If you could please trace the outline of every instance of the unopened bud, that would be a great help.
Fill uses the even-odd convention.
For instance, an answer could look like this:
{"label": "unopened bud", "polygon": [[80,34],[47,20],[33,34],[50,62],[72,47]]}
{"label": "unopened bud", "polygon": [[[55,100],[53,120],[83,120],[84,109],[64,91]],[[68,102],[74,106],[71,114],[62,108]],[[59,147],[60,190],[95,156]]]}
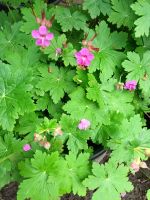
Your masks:
{"label": "unopened bud", "polygon": [[116,84],[116,89],[119,90],[123,90],[124,85],[125,84],[120,82]]}
{"label": "unopened bud", "polygon": [[148,157],[150,157],[150,149],[148,148],[149,149],[145,149],[145,155]]}
{"label": "unopened bud", "polygon": [[134,163],[131,163],[130,167],[135,171],[133,172],[138,172],[140,168],[138,164],[133,162]]}
{"label": "unopened bud", "polygon": [[141,162],[140,165],[140,167],[145,169],[148,168],[147,164],[145,162]]}
{"label": "unopened bud", "polygon": [[43,146],[44,146],[45,149],[49,150],[51,146],[51,145],[48,141],[46,142],[45,142]]}
{"label": "unopened bud", "polygon": [[60,126],[59,126],[55,129],[54,133],[54,136],[56,136],[60,135],[60,137],[63,133]]}
{"label": "unopened bud", "polygon": [[83,46],[87,46],[87,41],[85,40],[82,41]]}
{"label": "unopened bud", "polygon": [[37,142],[41,141],[43,139],[41,135],[37,133],[34,133],[34,141]]}
{"label": "unopened bud", "polygon": [[39,24],[41,24],[41,19],[37,17],[36,18],[36,22]]}

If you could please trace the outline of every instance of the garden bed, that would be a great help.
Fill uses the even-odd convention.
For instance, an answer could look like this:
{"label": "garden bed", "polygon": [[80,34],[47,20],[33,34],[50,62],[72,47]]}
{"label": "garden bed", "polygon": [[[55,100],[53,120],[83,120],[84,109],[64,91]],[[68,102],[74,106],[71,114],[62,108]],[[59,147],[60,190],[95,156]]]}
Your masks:
{"label": "garden bed", "polygon": [[[129,178],[133,184],[134,186],[134,190],[131,192],[126,194],[126,196],[121,200],[147,200],[146,195],[147,190],[150,188],[150,180],[140,171],[134,175],[130,175]],[[17,183],[11,183],[3,188],[0,193],[0,200],[16,200],[16,195],[18,186]],[[87,197],[80,197],[77,195],[70,194],[66,195],[65,195],[60,199],[63,200],[92,200],[92,192],[88,192],[86,196]]]}
{"label": "garden bed", "polygon": [[0,189],[0,200],[108,200],[150,200],[150,73],[150,17],[150,0],[62,0],[2,0],[0,4]]}

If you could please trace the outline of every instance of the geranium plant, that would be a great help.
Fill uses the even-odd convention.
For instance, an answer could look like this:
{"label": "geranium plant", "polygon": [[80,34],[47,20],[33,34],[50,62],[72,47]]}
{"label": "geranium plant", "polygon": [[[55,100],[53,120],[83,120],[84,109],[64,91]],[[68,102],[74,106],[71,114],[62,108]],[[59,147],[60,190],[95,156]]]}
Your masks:
{"label": "geranium plant", "polygon": [[[81,5],[75,6],[70,3],[63,6],[50,4],[43,0],[1,0],[4,7],[0,12],[0,184],[0,188],[13,181],[17,181],[19,185],[17,200],[29,199],[34,200],[59,200],[64,194],[71,193],[85,196],[88,190],[94,190],[92,200],[121,200],[121,194],[132,190],[133,186],[128,177],[129,172],[134,174],[142,168],[148,168],[145,162],[150,155],[150,131],[146,125],[145,115],[150,111],[150,50],[150,0],[85,0]],[[101,164],[94,162],[91,158],[95,150],[91,143],[96,144],[103,149],[109,151],[110,156],[108,162]],[[150,200],[150,191],[147,195]]]}

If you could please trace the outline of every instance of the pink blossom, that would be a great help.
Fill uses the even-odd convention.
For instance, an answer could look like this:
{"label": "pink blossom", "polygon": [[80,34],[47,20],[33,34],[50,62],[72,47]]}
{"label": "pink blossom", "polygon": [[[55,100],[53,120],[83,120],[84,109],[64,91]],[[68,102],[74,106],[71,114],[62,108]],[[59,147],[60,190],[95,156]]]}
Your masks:
{"label": "pink blossom", "polygon": [[139,163],[135,161],[133,161],[130,166],[134,171],[134,172],[138,172],[140,168]]}
{"label": "pink blossom", "polygon": [[89,66],[91,62],[94,58],[94,55],[91,53],[90,52],[87,48],[82,48],[80,51],[75,53],[75,56],[77,60],[77,64],[82,67],[84,68]]}
{"label": "pink blossom", "polygon": [[23,147],[24,152],[25,151],[27,151],[31,150],[31,148],[30,144],[25,144]]}
{"label": "pink blossom", "polygon": [[137,81],[135,80],[130,80],[132,81],[127,81],[124,86],[124,88],[131,91],[131,90],[135,90],[137,85]]}
{"label": "pink blossom", "polygon": [[35,40],[36,38],[36,44],[37,46],[41,46],[43,48],[48,47],[50,45],[50,41],[52,40],[54,36],[53,33],[49,33],[46,26],[42,25],[43,26],[40,26],[38,30],[33,30],[32,32],[32,36]]}
{"label": "pink blossom", "polygon": [[89,128],[91,124],[90,125],[90,121],[86,119],[82,119],[78,125],[78,128],[81,130],[85,130]]}

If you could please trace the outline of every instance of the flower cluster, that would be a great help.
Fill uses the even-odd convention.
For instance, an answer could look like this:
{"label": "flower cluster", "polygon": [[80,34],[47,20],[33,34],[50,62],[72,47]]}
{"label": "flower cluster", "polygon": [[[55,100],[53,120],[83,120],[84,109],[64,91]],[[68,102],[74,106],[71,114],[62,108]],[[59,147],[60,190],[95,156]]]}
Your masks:
{"label": "flower cluster", "polygon": [[49,150],[51,146],[51,145],[47,140],[46,136],[43,136],[37,133],[35,133],[34,136],[34,141],[39,143],[39,145],[44,147],[45,149]]}
{"label": "flower cluster", "polygon": [[77,63],[79,66],[80,67],[83,69],[85,69],[90,65],[92,60],[94,59],[94,55],[86,48],[82,48],[80,51],[75,53],[75,56],[77,60]]}
{"label": "flower cluster", "polygon": [[52,40],[54,36],[53,33],[49,33],[46,26],[42,25],[43,26],[40,26],[38,30],[33,30],[32,32],[32,36],[35,40],[36,38],[36,44],[37,46],[41,46],[43,48],[48,47],[50,45],[50,41]]}

